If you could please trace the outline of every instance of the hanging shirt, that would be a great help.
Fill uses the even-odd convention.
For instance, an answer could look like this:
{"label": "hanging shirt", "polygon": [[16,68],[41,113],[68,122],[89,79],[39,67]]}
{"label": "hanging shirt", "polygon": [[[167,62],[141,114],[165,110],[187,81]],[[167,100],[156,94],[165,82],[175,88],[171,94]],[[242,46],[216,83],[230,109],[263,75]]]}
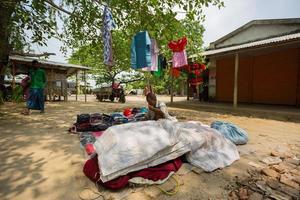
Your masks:
{"label": "hanging shirt", "polygon": [[144,68],[150,66],[152,66],[151,55],[151,41],[149,35],[147,31],[143,31],[138,33],[133,37],[131,45],[131,67],[134,69],[139,69]]}
{"label": "hanging shirt", "polygon": [[172,41],[168,43],[169,48],[174,52],[180,52],[184,50],[186,45],[187,45],[187,39],[188,38],[184,37],[183,38],[176,41]]}
{"label": "hanging shirt", "polygon": [[155,39],[151,39],[151,63],[152,65],[141,69],[144,71],[158,71],[158,55],[159,51],[157,43]]}
{"label": "hanging shirt", "polygon": [[176,41],[173,41],[169,42],[168,46],[173,52],[172,62],[173,64],[173,68],[177,68],[185,66],[188,64],[187,59],[187,55],[185,49],[185,48],[187,44],[187,39],[188,38],[184,37],[183,38]]}
{"label": "hanging shirt", "polygon": [[187,65],[188,65],[187,56],[186,51],[184,50],[180,52],[174,52],[173,55],[172,60],[172,64],[173,68],[178,68],[183,67]]}
{"label": "hanging shirt", "polygon": [[162,74],[162,69],[165,69],[167,64],[166,62],[166,58],[162,55],[159,55],[158,58],[158,70],[151,73],[155,76],[158,77],[160,77]]}
{"label": "hanging shirt", "polygon": [[111,13],[108,7],[106,6],[105,5],[103,16],[103,34],[104,52],[104,64],[111,66],[113,65],[113,58],[112,43],[112,39],[111,30],[113,30],[114,29],[116,25],[115,24]]}

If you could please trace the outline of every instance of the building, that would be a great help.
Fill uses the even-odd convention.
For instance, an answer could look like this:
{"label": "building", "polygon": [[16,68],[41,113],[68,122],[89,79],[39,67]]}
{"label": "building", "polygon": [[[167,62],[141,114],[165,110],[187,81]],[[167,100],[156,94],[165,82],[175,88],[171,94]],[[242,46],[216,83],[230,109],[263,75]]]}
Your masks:
{"label": "building", "polygon": [[[42,60],[38,60],[40,66],[46,71],[47,82],[45,90],[45,95],[47,99],[51,101],[57,99],[61,100],[61,96],[66,102],[68,99],[68,87],[67,78],[73,75],[76,75],[77,81],[74,83],[78,83],[78,73],[82,70],[84,74],[84,78],[86,76],[86,72],[90,68],[83,66],[57,62]],[[9,70],[13,78],[12,82],[12,86],[14,89],[14,86],[17,82],[15,76],[21,74],[26,75],[29,73],[29,69],[32,65],[32,61],[35,60],[34,58],[21,56],[10,56],[9,59],[10,64],[9,65]],[[77,92],[76,94],[76,101],[77,99]],[[74,87],[79,88],[79,86]],[[87,85],[86,80],[85,83]]]}
{"label": "building", "polygon": [[249,103],[300,106],[300,18],[291,18],[289,19],[281,19],[255,20],[250,22],[210,44],[209,48],[203,53],[210,61],[209,71],[209,96],[219,102],[233,102],[235,107],[238,103]]}

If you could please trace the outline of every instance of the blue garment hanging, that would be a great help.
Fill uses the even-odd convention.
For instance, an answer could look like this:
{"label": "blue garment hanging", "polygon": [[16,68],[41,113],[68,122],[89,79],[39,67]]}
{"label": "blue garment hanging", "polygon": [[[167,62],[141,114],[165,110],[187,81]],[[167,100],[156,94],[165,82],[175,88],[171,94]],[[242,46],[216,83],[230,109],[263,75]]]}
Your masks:
{"label": "blue garment hanging", "polygon": [[151,41],[149,35],[147,31],[143,31],[138,33],[133,37],[131,45],[131,67],[134,69],[140,69],[146,67],[152,66],[151,57]]}
{"label": "blue garment hanging", "polygon": [[113,58],[112,43],[112,39],[111,30],[113,30],[116,26],[111,13],[108,7],[106,6],[105,5],[103,16],[103,34],[104,52],[104,64],[111,66],[113,65]]}

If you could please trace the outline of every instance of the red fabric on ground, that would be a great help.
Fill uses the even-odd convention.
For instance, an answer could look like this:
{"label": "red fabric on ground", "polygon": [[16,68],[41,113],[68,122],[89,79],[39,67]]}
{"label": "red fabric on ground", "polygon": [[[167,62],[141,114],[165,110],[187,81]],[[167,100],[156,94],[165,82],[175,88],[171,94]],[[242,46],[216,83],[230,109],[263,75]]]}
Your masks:
{"label": "red fabric on ground", "polygon": [[99,168],[98,164],[98,160],[97,156],[94,156],[94,157],[86,161],[85,166],[84,164],[83,171],[84,173],[91,181],[96,182],[101,185],[107,188],[112,189],[120,189],[128,185],[129,178],[130,179],[134,177],[140,177],[154,181],[162,180],[166,178],[172,171],[176,172],[181,167],[182,163],[181,159],[179,158],[167,162],[154,167],[147,168],[136,172],[129,173],[128,175],[122,176],[110,181],[103,183],[100,178]]}
{"label": "red fabric on ground", "polygon": [[166,178],[172,171],[177,172],[180,167],[181,167],[182,163],[181,159],[180,158],[176,158],[178,159],[172,160],[154,167],[147,168],[133,173],[133,174],[129,175],[132,177],[130,178],[136,177],[140,177],[154,181],[162,180]]}
{"label": "red fabric on ground", "polygon": [[99,170],[98,161],[97,155],[92,158],[86,161],[86,162],[83,168],[83,172],[92,182],[96,182],[101,185],[109,189],[120,189],[124,187],[128,184],[128,180],[130,179],[130,176],[126,175],[110,181],[103,183],[100,178],[100,174]]}

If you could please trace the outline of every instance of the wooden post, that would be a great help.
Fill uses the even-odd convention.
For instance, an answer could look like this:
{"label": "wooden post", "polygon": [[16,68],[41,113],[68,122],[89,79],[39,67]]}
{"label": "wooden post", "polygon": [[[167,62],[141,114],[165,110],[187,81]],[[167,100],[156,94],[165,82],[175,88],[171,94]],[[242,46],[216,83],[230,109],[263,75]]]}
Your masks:
{"label": "wooden post", "polygon": [[189,78],[187,78],[187,100],[189,100],[189,94],[190,90],[189,83]]}
{"label": "wooden post", "polygon": [[53,91],[54,77],[54,73],[52,72],[54,72],[53,68],[51,68],[51,72],[50,76],[49,87],[48,85],[49,89],[49,99],[50,101],[54,100],[53,97]]}
{"label": "wooden post", "polygon": [[174,93],[173,89],[174,85],[173,87],[174,83],[174,77],[175,76],[171,75],[171,91],[170,89],[171,95],[171,103],[173,103],[173,93]]}
{"label": "wooden post", "polygon": [[64,79],[65,78],[63,82],[61,83],[61,87],[65,86],[64,87],[64,92],[65,96],[64,97],[64,101],[68,101],[68,89],[67,74],[67,70],[65,75]]}
{"label": "wooden post", "polygon": [[78,83],[78,70],[76,70],[76,83],[75,87],[76,91],[76,102],[78,99],[78,92],[79,88]]}
{"label": "wooden post", "polygon": [[196,99],[199,99],[200,94],[199,96],[200,91],[199,93],[200,88],[200,84],[197,84],[196,87]]}
{"label": "wooden post", "polygon": [[238,76],[239,60],[239,56],[237,52],[235,55],[235,69],[234,74],[235,72],[234,77],[234,87],[233,102],[233,107],[236,108],[237,108],[237,104],[238,90]]}
{"label": "wooden post", "polygon": [[84,94],[85,92],[85,102],[87,102],[87,87],[86,74],[86,70],[84,70],[84,80],[85,90]]}
{"label": "wooden post", "polygon": [[16,85],[15,78],[15,65],[13,62],[12,67],[12,74],[13,78],[12,83],[12,87],[14,90]]}

